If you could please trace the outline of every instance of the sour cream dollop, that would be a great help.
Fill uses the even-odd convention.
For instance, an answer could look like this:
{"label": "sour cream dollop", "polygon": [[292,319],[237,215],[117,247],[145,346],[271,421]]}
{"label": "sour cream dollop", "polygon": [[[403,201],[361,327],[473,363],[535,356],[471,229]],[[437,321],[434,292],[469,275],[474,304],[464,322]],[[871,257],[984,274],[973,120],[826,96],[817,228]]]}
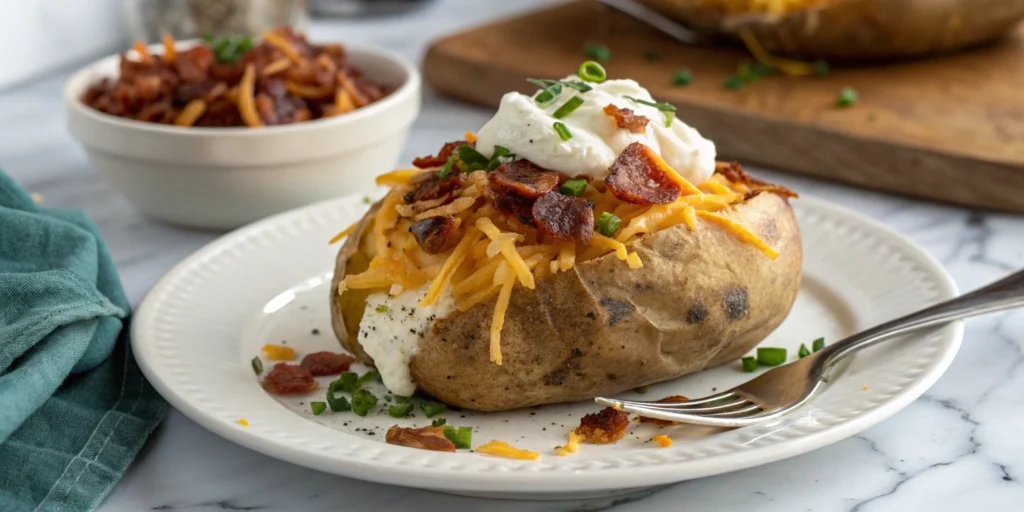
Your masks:
{"label": "sour cream dollop", "polygon": [[[626,96],[653,102],[652,95],[632,79],[615,79],[599,83],[588,83],[593,89],[584,93],[564,85],[558,99],[545,107],[538,106],[533,97],[512,91],[503,97],[497,112],[477,133],[476,149],[486,156],[493,154],[495,145],[506,147],[520,158],[524,158],[541,167],[560,172],[569,177],[588,177],[602,180],[608,173],[608,169],[625,147],[634,142],[641,142],[656,152],[683,177],[694,183],[703,182],[714,173],[716,152],[713,142],[702,137],[697,130],[676,119],[666,128],[664,113],[654,107],[637,103]],[[650,119],[643,134],[620,128],[603,110],[609,103]],[[554,117],[554,112],[567,101],[578,94],[585,102],[570,114],[560,119]],[[563,142],[553,127],[556,121],[564,123],[573,137]],[[578,76],[569,76],[565,81],[580,81]]]}
{"label": "sour cream dollop", "polygon": [[449,293],[444,293],[435,305],[422,307],[417,304],[425,295],[430,285],[426,285],[418,289],[408,290],[395,296],[382,292],[370,294],[367,298],[364,314],[359,326],[358,340],[366,353],[372,358],[385,386],[394,394],[402,396],[411,396],[417,388],[410,371],[410,363],[418,348],[420,339],[435,318],[444,317],[454,309],[454,301]]}

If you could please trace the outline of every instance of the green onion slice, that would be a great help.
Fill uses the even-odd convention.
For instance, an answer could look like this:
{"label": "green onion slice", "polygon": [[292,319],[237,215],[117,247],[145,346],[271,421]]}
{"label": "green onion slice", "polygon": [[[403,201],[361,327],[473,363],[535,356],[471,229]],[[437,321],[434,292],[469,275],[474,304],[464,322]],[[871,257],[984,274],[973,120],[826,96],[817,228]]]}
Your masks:
{"label": "green onion slice", "polygon": [[346,412],[352,410],[352,407],[348,399],[344,396],[336,397],[329,391],[326,398],[328,404],[332,412]]}
{"label": "green onion slice", "polygon": [[382,380],[380,373],[375,369],[372,368],[365,373],[357,379],[357,384],[360,388],[364,384],[371,382],[381,382]]}
{"label": "green onion slice", "polygon": [[515,155],[509,149],[499,145],[495,145],[493,153],[487,167],[487,171],[492,171],[498,168],[499,166],[515,157]]}
{"label": "green onion slice", "polygon": [[444,433],[445,437],[454,443],[457,449],[471,449],[472,427],[458,427],[444,426]]}
{"label": "green onion slice", "polygon": [[359,389],[353,394],[352,405],[352,411],[359,416],[366,416],[369,411],[376,405],[378,400],[376,396],[364,389]]}
{"label": "green onion slice", "polygon": [[338,379],[329,384],[329,393],[340,391],[349,393],[353,393],[360,387],[359,380],[359,376],[353,372],[345,372],[340,375]]}
{"label": "green onion slice", "polygon": [[731,75],[723,81],[723,87],[729,90],[737,90],[743,87],[744,83],[742,79],[737,75]]}
{"label": "green onion slice", "polygon": [[443,418],[438,418],[433,420],[431,424],[433,428],[434,427],[438,427],[443,426],[446,424],[446,419],[442,417]]}
{"label": "green onion slice", "polygon": [[408,416],[413,412],[414,406],[412,402],[408,402],[404,403],[396,403],[392,405],[388,408],[388,412],[391,417],[398,418],[403,418]]}
{"label": "green onion slice", "polygon": [[813,341],[812,346],[812,350],[815,352],[822,350],[825,346],[825,339],[822,337]]}
{"label": "green onion slice", "polygon": [[320,415],[325,411],[327,407],[327,403],[318,401],[315,401],[310,403],[311,410],[314,415]]}
{"label": "green onion slice", "polygon": [[264,368],[262,361],[257,355],[251,361],[251,365],[254,372],[258,375],[262,373]]}
{"label": "green onion slice", "polygon": [[624,96],[628,99],[636,103],[656,108],[664,114],[666,120],[664,125],[669,128],[675,116],[676,107],[667,103],[655,102],[641,99],[629,96]]}
{"label": "green onion slice", "polygon": [[621,223],[621,219],[609,212],[603,212],[601,215],[597,223],[597,229],[602,235],[613,238]]}
{"label": "green onion slice", "polygon": [[798,356],[799,358],[803,358],[811,354],[810,350],[808,349],[806,345],[802,343],[799,348],[798,352]]}
{"label": "green onion slice", "polygon": [[565,195],[575,197],[580,197],[586,189],[587,181],[581,178],[573,178],[575,179],[570,179],[563,183],[560,188],[560,192]]}
{"label": "green onion slice", "polygon": [[562,81],[561,83],[564,85],[577,90],[581,92],[588,92],[592,90],[592,87],[583,82],[579,81]]}
{"label": "green onion slice", "polygon": [[854,105],[858,100],[858,96],[857,91],[850,87],[843,87],[840,92],[837,99],[837,107],[848,107]]}
{"label": "green onion slice", "polygon": [[743,371],[748,372],[755,372],[758,368],[758,362],[756,358],[752,357],[744,357],[741,362]]}
{"label": "green onion slice", "polygon": [[555,83],[539,93],[534,98],[537,105],[542,108],[549,106],[555,102],[561,94],[562,88],[561,83]]}
{"label": "green onion slice", "polygon": [[555,131],[559,136],[562,141],[567,141],[572,138],[572,134],[564,123],[560,122],[556,122],[552,125]]}
{"label": "green onion slice", "polygon": [[429,418],[441,413],[446,410],[446,405],[442,403],[430,401],[421,401],[420,406],[421,410],[424,412],[425,416]]}
{"label": "green onion slice", "polygon": [[606,80],[607,76],[606,70],[598,62],[592,61],[584,61],[577,70],[577,75],[586,82],[600,83]]}
{"label": "green onion slice", "polygon": [[692,72],[686,68],[681,70],[677,71],[673,77],[673,84],[679,86],[683,86],[691,84],[693,79]]}
{"label": "green onion slice", "polygon": [[[444,166],[439,172],[438,170],[438,176],[442,179],[446,179],[450,174],[452,170],[455,163],[456,157],[455,153],[449,157]],[[380,305],[375,309],[379,313],[383,313],[388,311],[387,305]]]}
{"label": "green onion slice", "polygon": [[591,44],[586,46],[585,50],[585,54],[588,58],[603,62],[609,61],[611,57],[611,51],[607,46],[600,44]]}
{"label": "green onion slice", "polygon": [[785,348],[771,347],[762,347],[757,349],[757,362],[759,365],[770,366],[777,366],[785,363],[787,356],[787,351]]}
{"label": "green onion slice", "polygon": [[385,313],[389,311],[389,309],[387,305],[381,304],[377,306],[376,305],[375,311],[378,313]]}
{"label": "green onion slice", "polygon": [[462,170],[465,172],[470,172],[486,168],[490,160],[474,148],[468,145],[461,145],[456,149],[459,161],[463,164]]}
{"label": "green onion slice", "polygon": [[580,107],[585,102],[581,96],[577,95],[568,100],[553,113],[553,117],[560,119],[566,117]]}

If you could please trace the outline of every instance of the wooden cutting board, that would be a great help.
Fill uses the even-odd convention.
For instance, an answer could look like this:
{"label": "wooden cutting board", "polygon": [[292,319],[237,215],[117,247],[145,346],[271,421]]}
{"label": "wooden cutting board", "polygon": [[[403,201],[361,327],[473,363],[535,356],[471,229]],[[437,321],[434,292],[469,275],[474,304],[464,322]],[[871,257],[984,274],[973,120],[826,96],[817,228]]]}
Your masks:
{"label": "wooden cutting board", "polygon": [[[835,68],[822,78],[769,77],[734,92],[723,88],[723,82],[748,55],[743,48],[682,45],[631,17],[592,1],[580,1],[477,28],[438,40],[429,50],[424,63],[426,81],[442,93],[485,105],[496,106],[504,92],[537,90],[524,79],[561,77],[576,71],[587,43],[600,42],[611,48],[612,58],[606,65],[610,77],[632,77],[651,90],[656,99],[676,104],[679,118],[716,142],[721,159],[737,160],[871,188],[976,207],[1024,212],[1024,28],[997,45],[941,58],[868,67]],[[836,96],[843,86],[854,86],[861,98],[852,108],[835,108]],[[675,71],[690,68],[695,81],[686,88],[671,84]],[[644,55],[654,50],[661,58],[650,62]]]}

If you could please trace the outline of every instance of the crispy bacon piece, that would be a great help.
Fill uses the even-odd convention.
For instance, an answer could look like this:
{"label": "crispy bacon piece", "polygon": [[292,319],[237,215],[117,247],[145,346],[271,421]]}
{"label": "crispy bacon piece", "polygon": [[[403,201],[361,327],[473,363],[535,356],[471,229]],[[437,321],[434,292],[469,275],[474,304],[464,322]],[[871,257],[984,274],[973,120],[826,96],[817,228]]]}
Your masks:
{"label": "crispy bacon piece", "polygon": [[401,446],[435,451],[456,452],[455,444],[444,436],[442,427],[403,428],[396,425],[389,429],[385,437],[386,443]]}
{"label": "crispy bacon piece", "polygon": [[786,198],[795,198],[799,197],[797,193],[782,186],[768,183],[762,180],[752,177],[743,170],[738,162],[717,162],[715,173],[720,174],[733,183],[740,183],[746,185],[749,189],[747,193],[745,199],[749,199],[754,196],[763,192],[770,192]]}
{"label": "crispy bacon piece", "polygon": [[174,67],[182,81],[189,82],[202,81],[208,78],[210,69],[214,61],[214,53],[207,45],[199,45],[181,52],[178,52],[174,60],[171,64]]}
{"label": "crispy bacon piece", "polygon": [[413,186],[413,190],[405,194],[404,199],[406,203],[410,204],[422,201],[432,200],[446,197],[451,195],[455,190],[459,189],[462,183],[463,177],[461,173],[452,172],[447,178],[441,178],[437,172],[423,172],[412,177],[409,183]]}
{"label": "crispy bacon piece", "polygon": [[678,198],[681,192],[680,186],[670,178],[666,171],[660,167],[657,157],[650,148],[639,142],[634,142],[626,147],[610,168],[610,173],[605,182],[608,188],[619,199],[630,203],[643,205],[671,203]]}
{"label": "crispy bacon piece", "polygon": [[326,351],[322,351],[306,355],[302,360],[300,365],[305,368],[314,376],[320,376],[337,375],[348,370],[352,364],[356,359],[351,355]]}
{"label": "crispy bacon piece", "polygon": [[410,226],[409,230],[415,237],[421,248],[429,254],[438,254],[444,252],[457,244],[459,240],[457,236],[458,232],[454,218],[449,216],[435,216],[416,221]]}
{"label": "crispy bacon piece", "polygon": [[[676,422],[654,418],[640,416],[638,420],[642,423],[654,423],[660,426],[678,425],[681,422]],[[666,397],[656,401],[658,403],[679,403],[689,401],[689,398],[679,395],[675,395]]]}
{"label": "crispy bacon piece", "polygon": [[494,188],[513,193],[522,197],[532,199],[538,198],[556,187],[559,181],[559,176],[557,172],[544,169],[525,159],[517,159],[502,165],[488,175],[488,179]]}
{"label": "crispy bacon piece", "polygon": [[585,245],[589,243],[594,231],[594,204],[590,201],[579,198],[567,196],[554,191],[550,191],[538,198],[532,207],[531,212],[538,229],[541,233],[558,240]]}
{"label": "crispy bacon piece", "polygon": [[580,426],[574,430],[583,442],[595,444],[608,444],[616,442],[624,437],[629,423],[629,413],[609,407],[606,408],[597,413],[588,414],[581,419]]}
{"label": "crispy bacon piece", "polygon": [[469,143],[463,140],[459,141],[454,141],[445,143],[437,155],[431,156],[418,157],[413,160],[413,165],[419,168],[427,168],[443,166],[458,147]]}
{"label": "crispy bacon piece", "polygon": [[524,224],[530,226],[534,226],[535,222],[532,211],[534,201],[517,195],[505,192],[498,192],[493,199],[493,205],[498,211],[515,218]]}
{"label": "crispy bacon piece", "polygon": [[615,121],[616,125],[620,128],[629,130],[630,132],[639,134],[645,132],[649,119],[644,116],[634,114],[633,110],[626,108],[621,108],[617,107],[613,104],[608,104],[603,110],[604,113]]}
{"label": "crispy bacon piece", "polygon": [[280,395],[301,393],[309,391],[315,388],[317,384],[309,370],[301,366],[285,363],[278,363],[267,373],[263,384],[265,389],[272,394]]}

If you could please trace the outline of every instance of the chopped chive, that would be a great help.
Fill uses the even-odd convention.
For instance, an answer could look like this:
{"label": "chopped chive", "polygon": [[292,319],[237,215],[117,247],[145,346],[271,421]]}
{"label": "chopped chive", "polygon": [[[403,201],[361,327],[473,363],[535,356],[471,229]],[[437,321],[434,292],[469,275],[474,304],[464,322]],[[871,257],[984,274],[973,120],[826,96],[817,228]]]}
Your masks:
{"label": "chopped chive", "polygon": [[723,88],[730,90],[738,90],[743,87],[744,83],[740,76],[734,74],[726,78],[723,82]]}
{"label": "chopped chive", "polygon": [[568,180],[561,185],[560,192],[565,195],[575,197],[580,197],[586,189],[587,181],[581,178],[574,178]]}
{"label": "chopped chive", "polygon": [[327,406],[326,402],[315,401],[310,403],[311,411],[314,415],[320,415],[326,410]]}
{"label": "chopped chive", "polygon": [[352,410],[352,406],[346,397],[343,396],[339,397],[335,397],[329,389],[326,399],[329,406],[332,412],[346,412]]}
{"label": "chopped chive", "polygon": [[368,196],[363,196],[363,203],[366,204],[370,204],[372,203],[372,199]]}
{"label": "chopped chive", "polygon": [[581,92],[588,92],[592,90],[592,87],[583,82],[579,81],[562,81],[561,83],[566,86],[570,87],[577,90]]}
{"label": "chopped chive", "polygon": [[329,384],[329,394],[338,391],[352,393],[359,389],[359,378],[357,374],[353,372],[345,372],[340,375],[338,379]]}
{"label": "chopped chive", "polygon": [[258,375],[262,373],[264,368],[262,361],[257,355],[251,361],[251,365],[254,372]]}
{"label": "chopped chive", "polygon": [[738,66],[736,74],[744,84],[749,84],[760,80],[761,76],[755,72],[753,67],[748,63],[742,63]]}
{"label": "chopped chive", "polygon": [[409,416],[412,412],[415,406],[410,402],[404,403],[396,403],[388,407],[388,412],[391,417],[398,418],[403,418]]}
{"label": "chopped chive", "polygon": [[571,139],[572,135],[565,124],[561,122],[555,122],[553,125],[554,130],[559,136],[562,141],[567,141]]}
{"label": "chopped chive", "polygon": [[609,212],[603,212],[601,215],[597,223],[597,230],[603,235],[607,237],[614,237],[614,236],[620,225],[621,219]]}
{"label": "chopped chive", "polygon": [[787,356],[787,351],[785,348],[769,347],[762,347],[757,349],[757,364],[765,366],[777,366],[785,363]]}
{"label": "chopped chive", "polygon": [[444,426],[444,436],[455,444],[456,449],[467,449],[471,448],[472,427],[458,427]]}
{"label": "chopped chive", "polygon": [[798,356],[799,358],[803,358],[811,354],[810,350],[808,349],[806,345],[802,343],[799,348],[798,352]]}
{"label": "chopped chive", "polygon": [[430,401],[423,401],[420,403],[420,407],[426,417],[430,418],[445,411],[446,409],[446,405],[442,403]]}
{"label": "chopped chive", "polygon": [[676,112],[676,107],[670,104],[651,101],[641,99],[629,96],[624,96],[628,99],[634,102],[639,104],[653,107],[660,111],[667,112]]}
{"label": "chopped chive", "polygon": [[549,86],[534,97],[535,102],[538,106],[543,108],[549,106],[555,102],[561,94],[562,90],[562,86],[561,83],[556,82]]}
{"label": "chopped chive", "polygon": [[674,112],[665,111],[663,114],[665,118],[665,127],[671,127],[671,125],[675,117],[675,116]]}
{"label": "chopped chive", "polygon": [[583,98],[577,95],[569,99],[556,110],[552,115],[557,119],[564,118],[580,107],[584,102]]}
{"label": "chopped chive", "polygon": [[659,60],[661,57],[660,53],[653,51],[649,51],[644,54],[645,61],[651,62]]}
{"label": "chopped chive", "polygon": [[813,65],[814,70],[814,74],[819,77],[827,76],[830,72],[830,65],[824,59],[820,59],[815,61]]}
{"label": "chopped chive", "polygon": [[486,170],[488,171],[492,171],[496,169],[508,160],[513,158],[516,156],[510,150],[502,146],[495,145],[494,151],[488,164]]}
{"label": "chopped chive", "polygon": [[607,76],[606,70],[598,62],[592,61],[584,61],[577,70],[577,75],[586,82],[600,83],[606,80]]}
{"label": "chopped chive", "polygon": [[758,362],[756,358],[752,357],[744,357],[741,362],[743,371],[748,372],[755,372],[758,368]]}
{"label": "chopped chive", "polygon": [[633,389],[634,392],[641,394],[646,394],[649,390],[649,386],[641,386]]}
{"label": "chopped chive", "polygon": [[376,305],[375,311],[378,313],[385,313],[389,311],[389,309],[387,305],[381,304],[377,306]]}
{"label": "chopped chive", "polygon": [[611,49],[602,44],[588,44],[585,49],[585,55],[589,58],[601,62],[608,62],[611,58]]}
{"label": "chopped chive", "polygon": [[463,163],[471,165],[475,165],[478,164],[482,166],[486,166],[490,160],[470,145],[465,144],[457,147],[458,159]]}
{"label": "chopped chive", "polygon": [[[438,176],[442,179],[446,179],[450,174],[453,168],[456,159],[456,155],[452,154],[447,160],[443,168],[438,172]],[[379,305],[376,309],[378,313],[388,312],[387,305]],[[380,309],[383,308],[383,311]]]}
{"label": "chopped chive", "polygon": [[841,90],[837,98],[837,106],[842,108],[851,106],[858,101],[858,94],[852,87],[843,87]]}
{"label": "chopped chive", "polygon": [[556,80],[527,78],[526,81],[532,84],[536,85],[542,89],[546,89],[551,86],[555,84],[559,84],[560,82]]}
{"label": "chopped chive", "polygon": [[378,400],[376,396],[364,389],[359,389],[353,394],[352,405],[352,411],[359,416],[366,416],[369,411],[376,405]]}
{"label": "chopped chive", "polygon": [[682,69],[677,71],[673,77],[673,84],[677,86],[683,86],[690,85],[693,79],[692,72],[688,69]]}
{"label": "chopped chive", "polygon": [[813,352],[816,352],[822,350],[825,346],[825,340],[822,336],[821,338],[815,339],[812,344],[812,348]]}
{"label": "chopped chive", "polygon": [[779,70],[777,68],[771,65],[759,62],[756,62],[752,68],[753,72],[759,76],[764,77],[776,74]]}
{"label": "chopped chive", "polygon": [[444,426],[446,423],[446,419],[442,417],[440,418],[435,419],[431,422],[432,427],[437,427]]}
{"label": "chopped chive", "polygon": [[357,379],[357,384],[360,388],[364,384],[375,381],[379,382],[382,380],[379,371],[372,368],[365,373]]}

